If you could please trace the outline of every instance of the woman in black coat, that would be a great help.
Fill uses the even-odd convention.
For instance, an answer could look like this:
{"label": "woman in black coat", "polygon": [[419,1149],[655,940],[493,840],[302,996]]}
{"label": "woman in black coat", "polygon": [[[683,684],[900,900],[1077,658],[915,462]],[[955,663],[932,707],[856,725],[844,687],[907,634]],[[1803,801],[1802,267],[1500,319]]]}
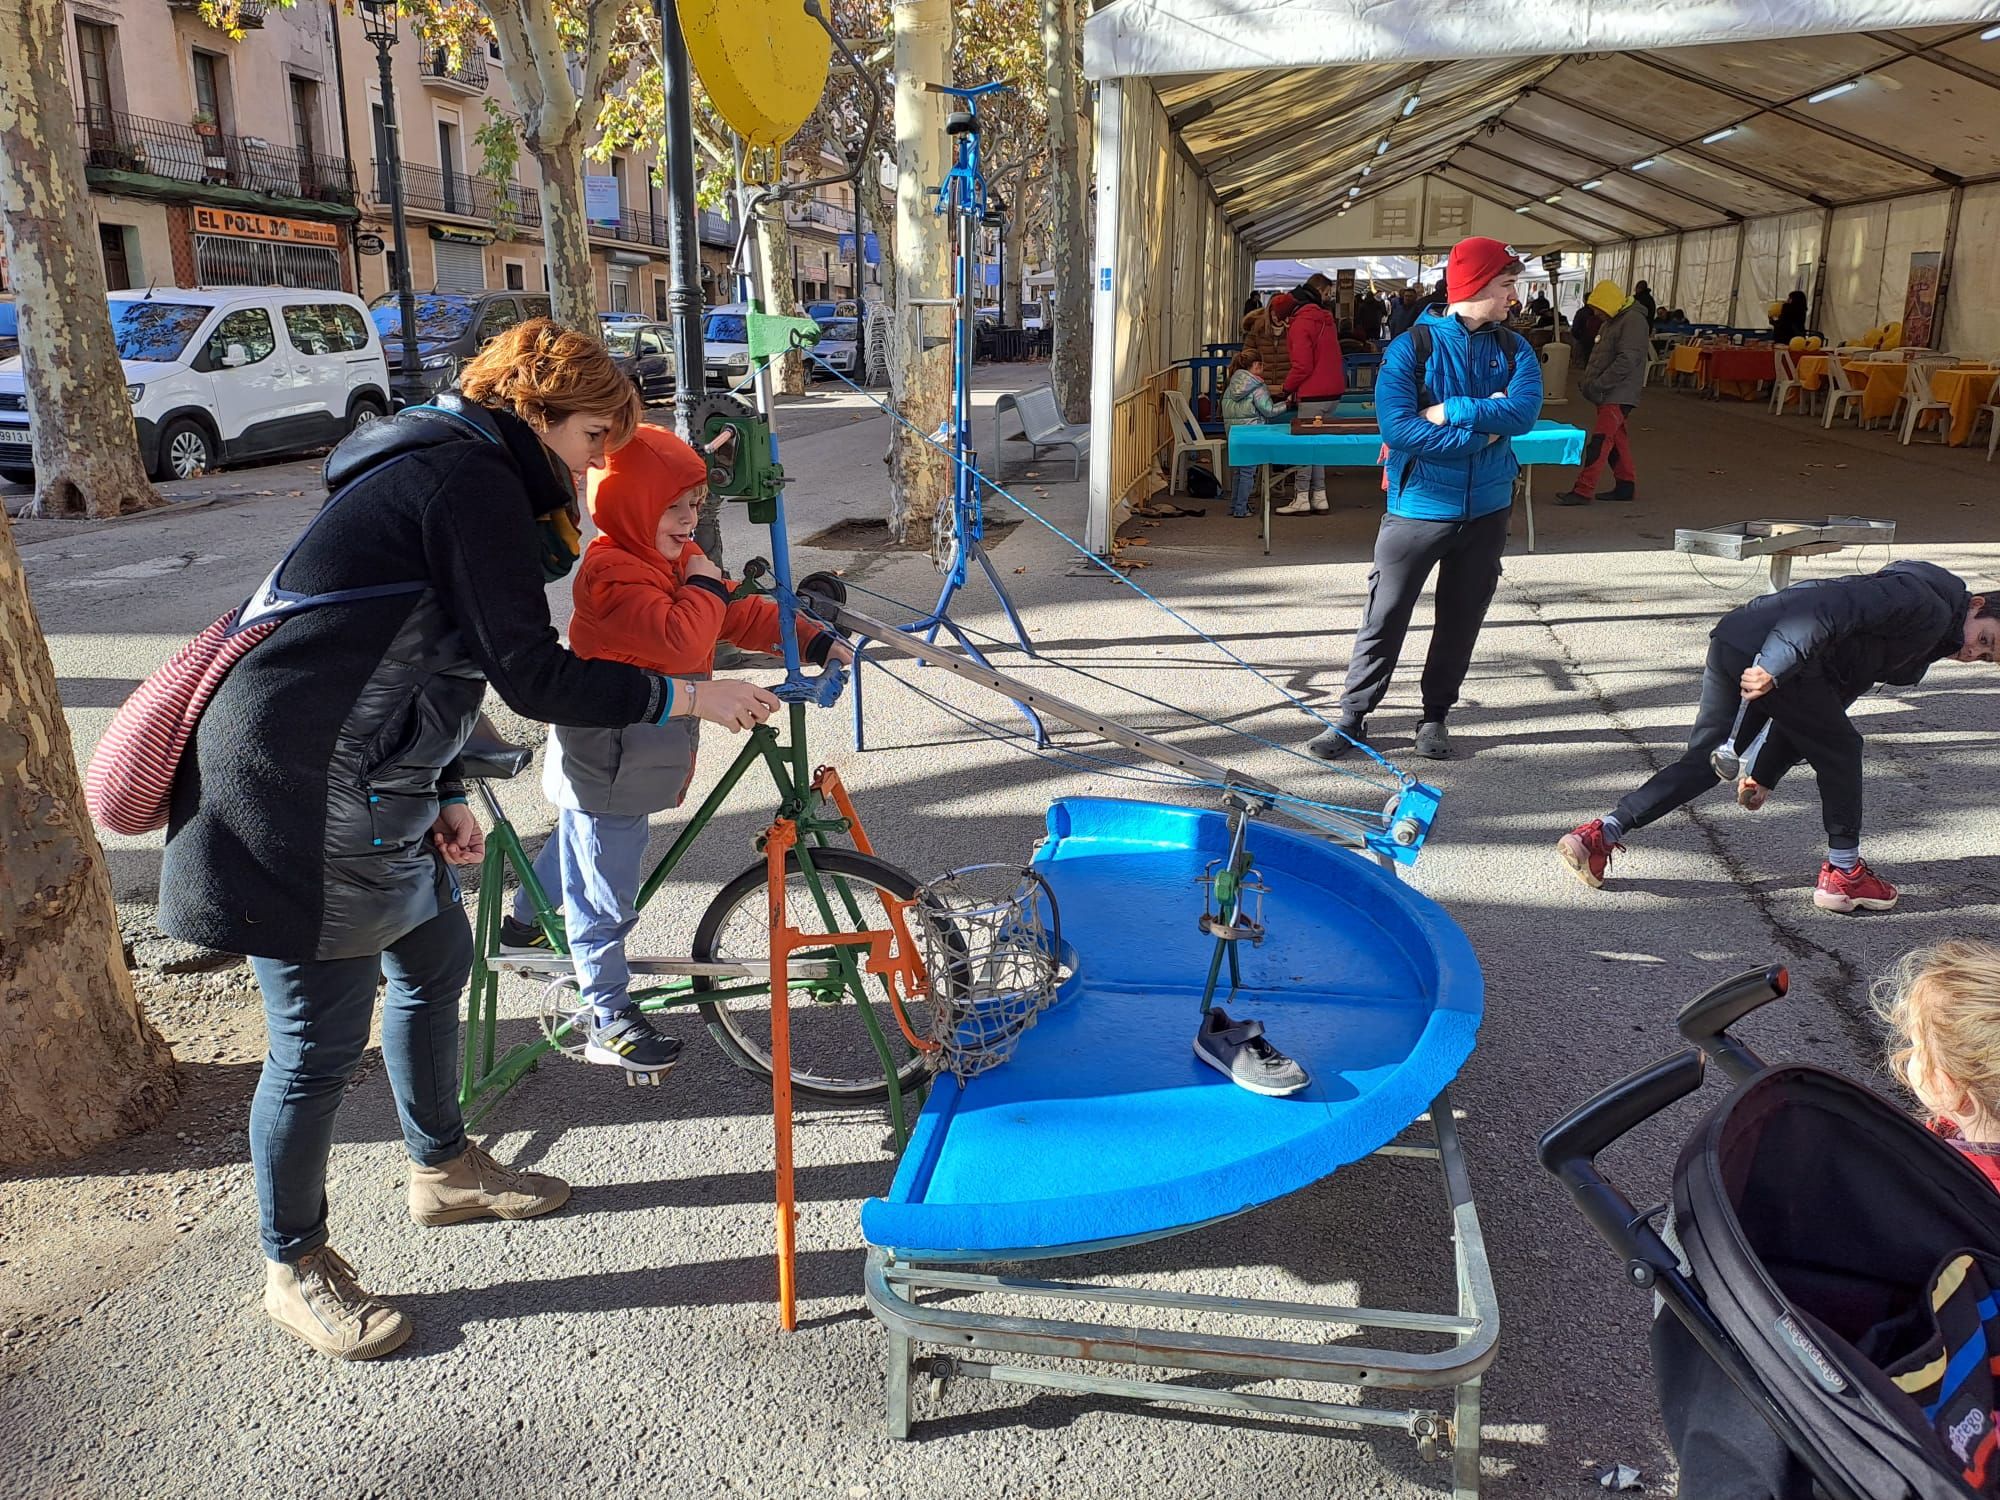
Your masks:
{"label": "woman in black coat", "polygon": [[[533,1216],[560,1207],[569,1189],[556,1178],[504,1168],[467,1139],[457,1101],[458,1008],[474,951],[451,863],[477,862],[484,843],[456,763],[489,685],[519,714],[544,721],[614,727],[687,713],[689,698],[671,680],[626,664],[578,659],[560,645],[548,613],[544,586],[575,562],[575,482],[632,433],[640,413],[633,390],[597,341],[537,319],[507,332],[464,369],[461,391],[356,430],[327,460],[330,499],[270,584],[298,595],[401,586],[378,597],[324,605],[287,617],[232,668],[205,712],[176,779],[161,879],[161,926],[174,936],[251,957],[265,1005],[270,1046],[251,1112],[250,1140],[267,1266],[265,1307],[276,1322],[326,1354],[354,1360],[388,1353],[410,1334],[408,1317],[366,1292],[327,1241],[324,1183],[336,1108],[367,1043],[378,980],[386,978],[381,1049],[413,1166],[409,1210],[421,1224]],[[703,684],[700,715],[735,729],[761,722],[778,701],[751,684]]]}
{"label": "woman in black coat", "polygon": [[1807,333],[1808,313],[1808,301],[1803,290],[1793,290],[1786,299],[1777,317],[1773,322],[1773,339],[1778,343],[1788,343],[1793,337],[1803,337]]}

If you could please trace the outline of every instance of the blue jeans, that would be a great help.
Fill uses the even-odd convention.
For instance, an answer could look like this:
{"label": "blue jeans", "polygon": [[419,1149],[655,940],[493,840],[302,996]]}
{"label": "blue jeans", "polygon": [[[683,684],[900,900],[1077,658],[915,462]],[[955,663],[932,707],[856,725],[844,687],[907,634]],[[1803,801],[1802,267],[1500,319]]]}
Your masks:
{"label": "blue jeans", "polygon": [[387,978],[381,1039],[384,1061],[410,1158],[423,1165],[438,1165],[463,1153],[467,1144],[458,1099],[458,1008],[474,955],[470,928],[463,910],[455,905],[397,940],[376,957],[292,962],[252,958],[252,967],[264,999],[269,1049],[251,1107],[249,1132],[264,1254],[271,1260],[294,1261],[327,1242],[325,1180],[337,1108],[367,1045],[378,979]]}
{"label": "blue jeans", "polygon": [[1233,472],[1231,516],[1248,516],[1251,504],[1260,465],[1239,465]]}
{"label": "blue jeans", "polygon": [[[536,879],[564,911],[567,938],[584,1000],[604,1018],[628,1007],[630,976],[624,945],[637,919],[636,903],[650,831],[647,815],[611,815],[563,809],[557,828],[532,864]],[[524,890],[516,889],[512,912],[517,920],[533,923],[535,915]]]}

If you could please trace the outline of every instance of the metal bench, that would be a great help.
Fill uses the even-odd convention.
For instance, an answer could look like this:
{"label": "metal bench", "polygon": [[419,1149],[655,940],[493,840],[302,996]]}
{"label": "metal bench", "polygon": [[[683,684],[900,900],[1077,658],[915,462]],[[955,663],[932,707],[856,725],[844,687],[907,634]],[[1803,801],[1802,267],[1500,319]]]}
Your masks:
{"label": "metal bench", "polygon": [[1072,480],[1080,477],[1081,464],[1087,458],[1089,449],[1089,427],[1085,424],[1067,424],[1062,421],[1051,385],[1028,390],[1001,394],[995,406],[995,457],[1001,453],[1000,421],[1003,414],[1011,410],[1021,428],[1021,437],[1031,445],[1031,462],[1037,460],[1043,450],[1068,448],[1072,456]]}

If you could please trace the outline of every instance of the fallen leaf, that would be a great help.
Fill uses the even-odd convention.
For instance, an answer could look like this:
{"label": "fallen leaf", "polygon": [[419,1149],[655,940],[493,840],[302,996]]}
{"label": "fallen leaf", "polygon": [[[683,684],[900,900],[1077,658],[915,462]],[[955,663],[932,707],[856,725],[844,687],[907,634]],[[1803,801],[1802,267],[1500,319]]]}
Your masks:
{"label": "fallen leaf", "polygon": [[1125,540],[1126,545],[1138,547],[1141,546],[1146,546],[1150,544],[1150,539],[1142,537],[1132,537]]}
{"label": "fallen leaf", "polygon": [[1023,575],[1028,571],[1024,565],[1023,567],[1018,567],[1013,570],[1016,575]]}

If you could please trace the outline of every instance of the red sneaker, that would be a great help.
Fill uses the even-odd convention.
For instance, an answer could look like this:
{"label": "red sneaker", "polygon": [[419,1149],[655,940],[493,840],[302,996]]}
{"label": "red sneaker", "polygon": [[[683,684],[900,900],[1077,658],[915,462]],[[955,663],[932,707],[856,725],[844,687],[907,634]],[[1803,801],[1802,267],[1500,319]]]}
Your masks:
{"label": "red sneaker", "polygon": [[1881,878],[1864,863],[1858,863],[1852,871],[1844,871],[1828,862],[1822,864],[1813,898],[1815,904],[1819,909],[1840,913],[1851,913],[1857,910],[1886,911],[1894,908],[1899,898],[1897,889]]}
{"label": "red sneaker", "polygon": [[1564,836],[1557,844],[1557,853],[1564,865],[1580,880],[1592,889],[1601,888],[1615,851],[1623,852],[1625,846],[1606,840],[1601,820],[1592,820]]}

